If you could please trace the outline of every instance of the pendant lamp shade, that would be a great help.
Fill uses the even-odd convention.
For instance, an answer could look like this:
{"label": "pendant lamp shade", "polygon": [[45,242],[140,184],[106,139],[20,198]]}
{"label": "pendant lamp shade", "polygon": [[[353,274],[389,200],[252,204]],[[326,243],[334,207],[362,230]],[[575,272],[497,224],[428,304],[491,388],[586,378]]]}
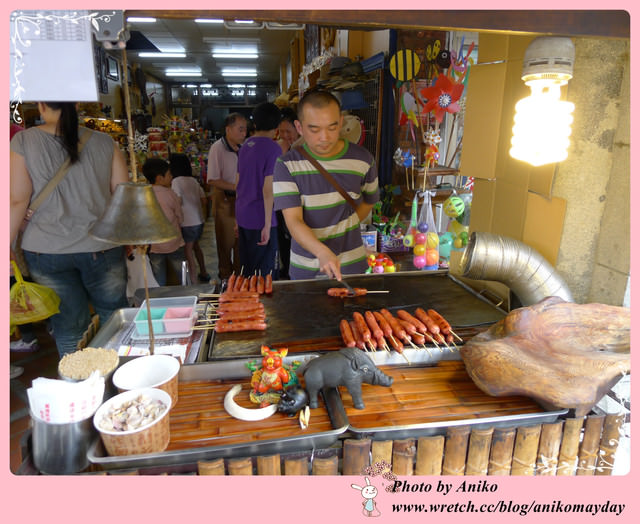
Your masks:
{"label": "pendant lamp shade", "polygon": [[178,238],[178,231],[167,219],[156,197],[151,184],[146,183],[128,182],[118,185],[104,214],[89,230],[89,234],[97,239],[123,245],[142,245],[166,242]]}

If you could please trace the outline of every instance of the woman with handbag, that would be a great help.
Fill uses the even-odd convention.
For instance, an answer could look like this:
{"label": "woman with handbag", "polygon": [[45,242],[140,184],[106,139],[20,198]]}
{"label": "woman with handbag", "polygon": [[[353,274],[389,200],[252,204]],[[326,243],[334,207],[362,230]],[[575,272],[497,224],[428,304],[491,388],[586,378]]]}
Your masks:
{"label": "woman with handbag", "polygon": [[128,181],[128,171],[124,156],[109,135],[79,127],[76,104],[68,102],[39,102],[38,107],[43,124],[22,131],[13,138],[10,145],[10,239],[12,246],[26,218],[21,244],[31,279],[54,290],[61,300],[59,313],[50,318],[60,357],[74,350],[91,321],[90,304],[99,315],[101,323],[105,323],[116,309],[127,306],[126,293],[127,278],[124,249],[120,246],[95,239],[87,232],[103,214],[117,185]]}

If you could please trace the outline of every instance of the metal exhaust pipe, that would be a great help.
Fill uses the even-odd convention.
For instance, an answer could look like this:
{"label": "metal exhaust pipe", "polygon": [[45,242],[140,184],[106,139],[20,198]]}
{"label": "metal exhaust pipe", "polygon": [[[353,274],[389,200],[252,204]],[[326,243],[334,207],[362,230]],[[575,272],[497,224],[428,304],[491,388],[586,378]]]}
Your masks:
{"label": "metal exhaust pipe", "polygon": [[573,302],[572,293],[562,278],[545,258],[528,245],[512,238],[484,232],[473,232],[462,256],[462,266],[463,276],[472,279],[498,281],[508,286],[519,299],[523,306],[531,305],[539,302],[549,296],[557,296],[568,302]]}

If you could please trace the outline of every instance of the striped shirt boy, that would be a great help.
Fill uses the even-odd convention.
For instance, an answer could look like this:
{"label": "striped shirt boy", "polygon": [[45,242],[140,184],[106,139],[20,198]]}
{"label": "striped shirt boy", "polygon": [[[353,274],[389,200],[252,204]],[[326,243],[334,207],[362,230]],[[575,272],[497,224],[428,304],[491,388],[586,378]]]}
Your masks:
{"label": "striped shirt boy", "polygon": [[[298,207],[302,207],[303,218],[316,237],[339,256],[342,274],[363,274],[367,267],[366,254],[361,238],[359,218],[353,208],[299,151],[294,148],[276,161],[274,176],[274,206],[276,210]],[[340,152],[332,157],[319,157],[313,154],[307,146],[303,146],[351,196],[357,204],[363,201],[372,205],[379,200],[378,178],[374,159],[370,153],[362,147],[343,140],[344,146]],[[304,249],[292,237],[290,267],[291,279],[313,279],[319,271],[319,263],[316,257]]]}

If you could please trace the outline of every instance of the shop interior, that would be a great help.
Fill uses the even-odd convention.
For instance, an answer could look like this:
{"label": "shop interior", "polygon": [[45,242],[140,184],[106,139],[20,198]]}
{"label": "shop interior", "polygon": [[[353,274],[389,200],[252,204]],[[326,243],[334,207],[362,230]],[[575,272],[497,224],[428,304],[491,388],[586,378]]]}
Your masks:
{"label": "shop interior", "polygon": [[[585,12],[504,11],[500,17],[490,12],[422,11],[418,12],[244,11],[208,11],[124,11],[125,30],[113,41],[112,26],[103,26],[92,35],[97,100],[78,104],[83,125],[110,134],[120,146],[134,174],[148,157],[168,158],[170,153],[187,153],[195,176],[205,189],[209,148],[222,136],[225,117],[236,111],[250,117],[254,106],[264,101],[294,109],[305,91],[320,87],[338,96],[345,122],[340,136],[369,150],[377,167],[382,199],[360,228],[371,254],[370,273],[393,279],[383,268],[389,259],[390,272],[407,273],[407,294],[418,272],[452,275],[457,283],[490,309],[485,324],[535,302],[513,280],[470,274],[468,248],[473,232],[505,237],[532,248],[576,304],[599,303],[627,309],[630,301],[629,192],[629,24],[621,12],[605,11],[598,18]],[[567,160],[531,165],[509,154],[516,103],[532,93],[521,77],[525,53],[536,37],[549,35],[571,39],[576,50],[571,79],[562,87],[561,100],[575,104]],[[273,466],[259,461],[278,447],[265,446],[253,459],[233,450],[237,442],[229,441],[221,452],[193,454],[197,459],[183,460],[179,446],[162,455],[163,461],[121,460],[98,453],[88,471],[139,471],[143,474],[205,472],[208,467],[232,475],[231,467],[273,473]],[[30,428],[25,389],[28,380],[41,375],[41,365],[56,377],[55,347],[39,365],[37,354],[11,358],[29,372],[12,382],[12,471],[33,474],[33,463],[25,465],[23,454],[29,453]],[[406,420],[373,437],[373,453],[417,474],[436,474],[424,463],[414,465],[415,438],[435,438],[436,432],[412,432]],[[199,332],[200,351],[180,372],[181,382],[202,380],[202,366],[217,358],[249,358],[257,352],[237,350],[240,337],[219,337],[216,348],[209,333]],[[435,226],[437,254],[430,262],[407,239],[424,216]],[[25,102],[11,105],[10,115],[27,127],[39,123],[36,104]],[[346,447],[338,453],[327,452],[316,464],[334,473],[362,463],[346,463]],[[325,419],[317,420],[315,444],[335,449],[335,428]],[[448,108],[439,112],[426,104],[440,78],[450,84],[438,93],[451,99]],[[455,424],[445,430],[446,442],[468,442],[469,429]],[[443,473],[465,469],[465,454],[443,459]],[[343,440],[352,458],[371,433],[355,431],[355,440]],[[525,439],[532,426],[524,424],[511,434],[501,426],[492,433]],[[345,428],[371,423],[348,408]],[[629,425],[628,402],[618,390],[617,403],[627,407],[615,430]],[[582,420],[564,413],[541,419],[544,427],[562,420]],[[298,467],[305,447],[292,445],[291,468]],[[482,331],[461,328],[461,346]],[[94,327],[91,335],[106,342],[104,326]],[[319,347],[307,341],[297,351],[312,351]],[[507,474],[533,474],[534,468],[525,467]],[[592,418],[602,425],[607,407]],[[567,436],[578,427],[572,421],[564,426]],[[466,465],[469,475],[474,468],[470,453]],[[214,278],[211,293],[222,291]],[[331,338],[321,325],[318,337]],[[291,289],[292,282],[282,282],[281,290]],[[146,297],[138,292],[136,309]],[[458,311],[452,297],[446,306]],[[315,284],[302,291],[316,294]],[[83,346],[95,346],[89,335]],[[383,443],[394,442],[393,454]],[[285,448],[296,439],[284,437]],[[489,447],[491,434],[482,441]]]}

